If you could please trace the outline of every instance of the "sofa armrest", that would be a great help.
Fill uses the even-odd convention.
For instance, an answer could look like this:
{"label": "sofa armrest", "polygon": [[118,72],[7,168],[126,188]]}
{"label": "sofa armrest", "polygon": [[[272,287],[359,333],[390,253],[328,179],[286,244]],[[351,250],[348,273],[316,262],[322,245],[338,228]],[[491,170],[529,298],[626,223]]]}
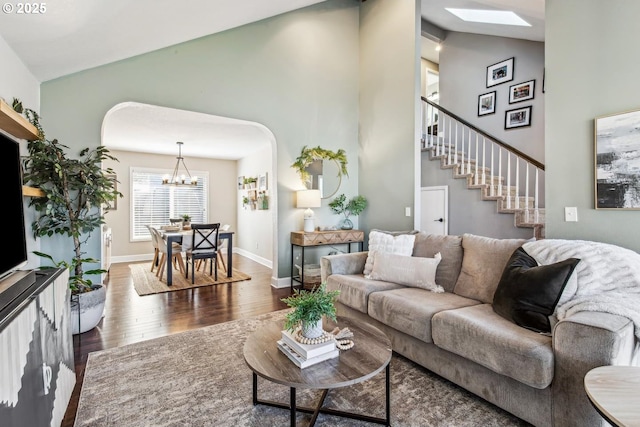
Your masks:
{"label": "sofa armrest", "polygon": [[553,383],[553,396],[554,426],[609,426],[590,404],[584,388],[584,378],[587,372],[595,367],[609,365],[629,365],[633,363],[636,346],[633,323],[626,317],[600,312],[580,312],[561,321],[555,326],[553,334],[553,343],[555,362],[555,369]]}
{"label": "sofa armrest", "polygon": [[363,274],[368,252],[355,252],[352,253],[322,256],[321,261],[321,281],[324,283],[331,274],[342,274],[346,275],[351,274]]}

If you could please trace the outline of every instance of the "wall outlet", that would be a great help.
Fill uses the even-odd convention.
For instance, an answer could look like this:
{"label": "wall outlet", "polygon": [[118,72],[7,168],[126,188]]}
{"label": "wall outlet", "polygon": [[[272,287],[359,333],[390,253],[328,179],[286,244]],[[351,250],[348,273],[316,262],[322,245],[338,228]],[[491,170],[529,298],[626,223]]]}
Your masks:
{"label": "wall outlet", "polygon": [[565,221],[568,222],[577,222],[578,220],[578,216],[577,207],[565,207]]}
{"label": "wall outlet", "polygon": [[405,215],[406,217],[410,217],[411,215],[411,207],[405,207]]}

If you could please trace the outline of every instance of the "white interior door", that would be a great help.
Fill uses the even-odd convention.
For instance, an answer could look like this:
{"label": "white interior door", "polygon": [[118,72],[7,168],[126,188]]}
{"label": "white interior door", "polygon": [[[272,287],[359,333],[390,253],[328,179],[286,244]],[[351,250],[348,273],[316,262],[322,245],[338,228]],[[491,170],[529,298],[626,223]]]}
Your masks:
{"label": "white interior door", "polygon": [[448,235],[448,186],[434,186],[430,187],[421,187],[421,222],[420,230],[429,234],[444,235]]}

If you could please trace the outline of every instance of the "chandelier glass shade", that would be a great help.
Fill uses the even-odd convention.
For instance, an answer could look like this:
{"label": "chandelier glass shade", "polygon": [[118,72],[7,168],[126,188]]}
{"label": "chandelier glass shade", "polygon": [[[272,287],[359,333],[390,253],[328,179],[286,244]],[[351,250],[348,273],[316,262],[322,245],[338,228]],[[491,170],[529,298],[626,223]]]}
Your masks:
{"label": "chandelier glass shade", "polygon": [[[183,142],[178,141],[179,153],[177,157],[177,161],[172,176],[164,175],[162,179],[162,185],[183,186],[196,186],[198,181],[197,176],[191,176],[191,175],[187,167],[181,154],[181,150]],[[181,163],[183,168],[186,173],[180,173],[180,167]]]}

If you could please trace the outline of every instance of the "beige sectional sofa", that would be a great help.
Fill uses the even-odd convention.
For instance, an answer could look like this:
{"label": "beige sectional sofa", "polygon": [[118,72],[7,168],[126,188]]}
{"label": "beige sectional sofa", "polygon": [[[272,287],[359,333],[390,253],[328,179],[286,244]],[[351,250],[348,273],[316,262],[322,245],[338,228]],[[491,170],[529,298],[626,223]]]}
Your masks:
{"label": "beige sectional sofa", "polygon": [[596,366],[637,364],[637,341],[634,322],[627,317],[606,312],[578,311],[558,321],[552,316],[552,333],[546,334],[526,329],[497,314],[492,307],[493,297],[504,268],[516,248],[527,242],[515,239],[494,239],[466,234],[462,236],[438,236],[409,232],[414,236],[412,256],[432,258],[437,253],[442,255],[435,274],[436,283],[443,288],[443,292],[395,283],[393,279],[379,280],[368,278],[363,274],[369,253],[365,252],[326,256],[321,259],[322,279],[330,290],[340,290],[337,307],[339,315],[351,317],[372,323],[387,333],[396,352],[536,426],[596,426],[607,425],[590,404],[584,390],[583,381],[585,373]]}

